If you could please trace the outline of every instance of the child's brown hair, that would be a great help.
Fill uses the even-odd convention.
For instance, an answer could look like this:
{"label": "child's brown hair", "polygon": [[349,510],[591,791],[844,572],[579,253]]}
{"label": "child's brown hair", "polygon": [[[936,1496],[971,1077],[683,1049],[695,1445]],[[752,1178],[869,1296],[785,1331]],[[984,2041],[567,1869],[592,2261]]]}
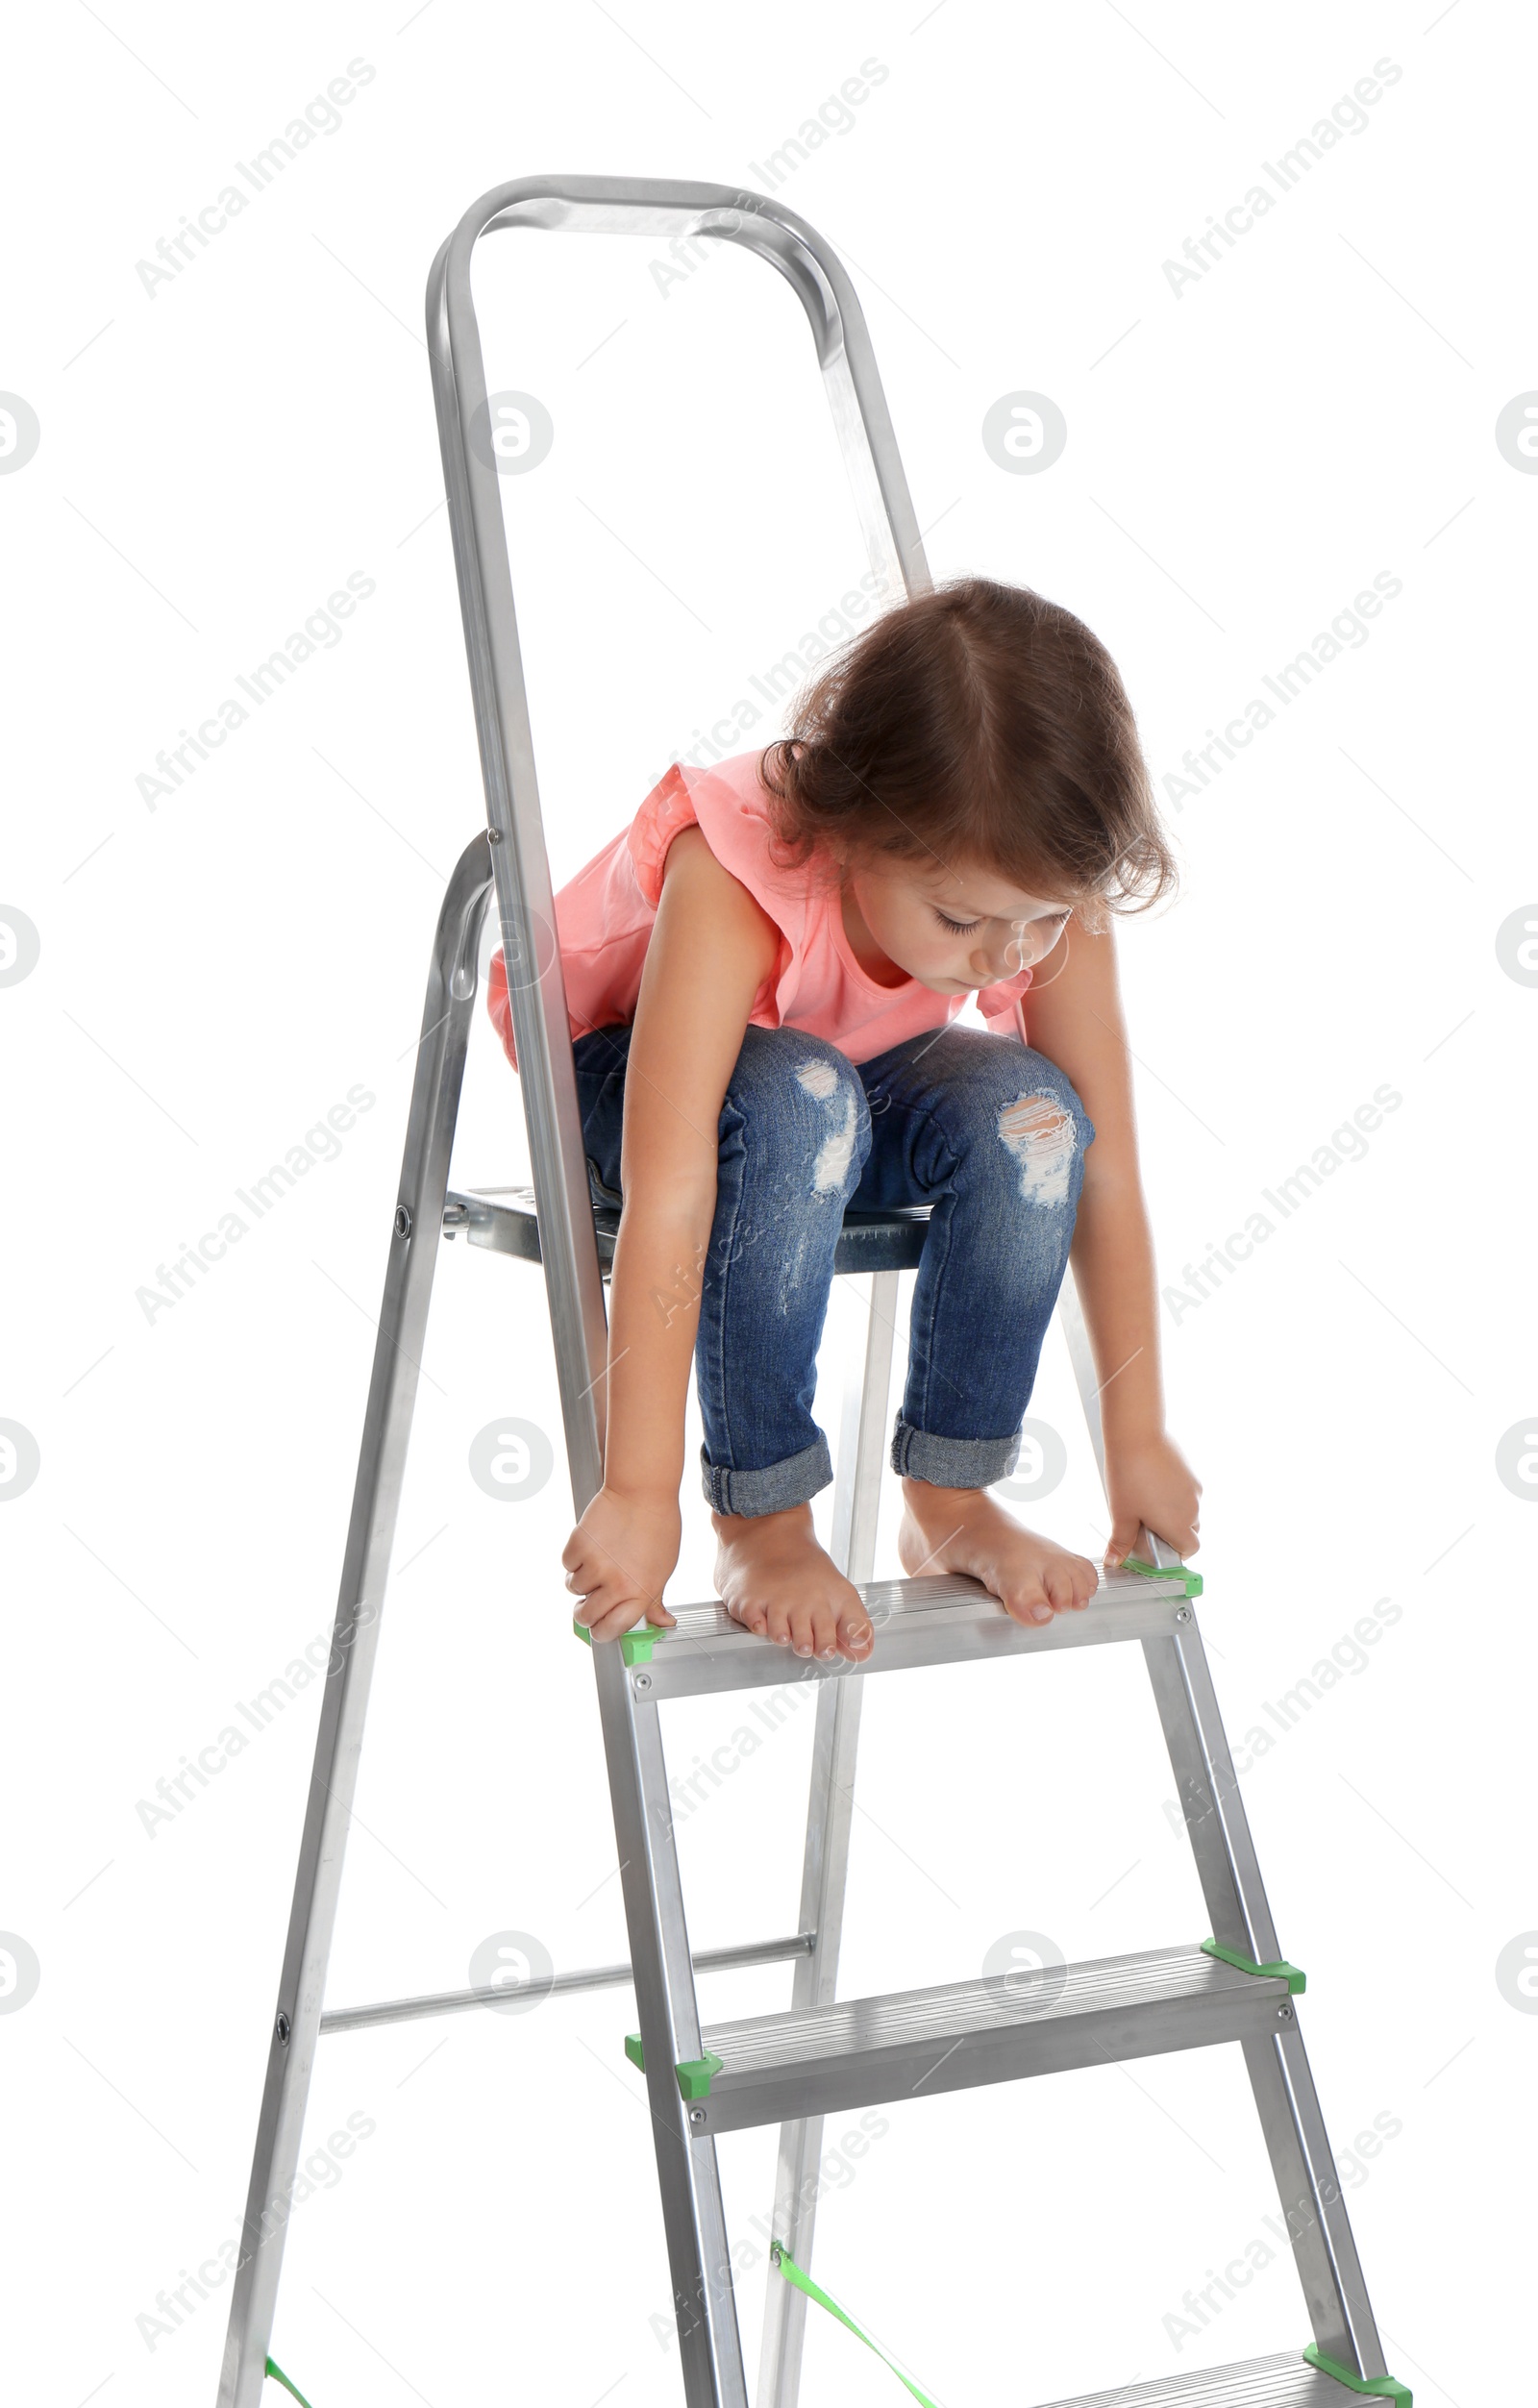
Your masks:
{"label": "child's brown hair", "polygon": [[781,856],[800,864],[826,839],[858,853],[977,863],[1044,900],[1076,899],[1088,925],[1103,925],[1104,910],[1144,908],[1175,887],[1177,869],[1162,832],[1131,708],[1115,665],[1103,644],[1076,615],[1029,589],[970,576],[955,580],[890,610],[844,650],[797,699],[791,729],[759,757]]}

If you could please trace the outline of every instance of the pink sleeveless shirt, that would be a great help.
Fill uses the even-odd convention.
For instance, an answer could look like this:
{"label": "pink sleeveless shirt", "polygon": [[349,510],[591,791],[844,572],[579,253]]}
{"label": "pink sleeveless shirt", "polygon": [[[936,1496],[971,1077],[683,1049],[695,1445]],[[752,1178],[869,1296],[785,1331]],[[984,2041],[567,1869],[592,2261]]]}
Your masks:
{"label": "pink sleeveless shirt", "polygon": [[[849,944],[836,884],[818,881],[815,862],[787,872],[770,858],[769,797],[760,782],[757,750],[701,770],[673,763],[638,809],[632,823],[556,895],[555,906],[572,1037],[633,1021],[641,972],[660,896],[667,848],[681,829],[698,824],[716,859],[747,888],[780,931],[779,958],[756,996],[749,1024],[766,1028],[792,1027],[828,1040],[857,1064],[927,1030],[942,1028],[964,1006],[966,995],[941,995],[911,977],[896,986],[881,986],[862,970]],[[1031,983],[1028,970],[977,993],[981,1016],[998,1031],[1017,1034],[1016,1001]],[[487,1006],[512,1066],[517,1068],[503,954],[497,949],[488,979]]]}

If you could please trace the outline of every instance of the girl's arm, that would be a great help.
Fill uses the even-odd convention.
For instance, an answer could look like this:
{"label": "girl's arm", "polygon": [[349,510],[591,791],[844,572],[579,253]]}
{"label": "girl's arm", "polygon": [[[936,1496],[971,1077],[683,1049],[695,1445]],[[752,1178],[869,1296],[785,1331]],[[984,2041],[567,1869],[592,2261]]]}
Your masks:
{"label": "girl's arm", "polygon": [[1165,1432],[1153,1245],[1138,1166],[1129,1054],[1120,1000],[1113,933],[1091,934],[1075,916],[1023,1000],[1029,1042],[1068,1076],[1097,1133],[1084,1158],[1083,1183],[1071,1256],[1099,1379],[1112,1527],[1104,1560],[1118,1565],[1135,1546],[1141,1523],[1184,1556],[1196,1551],[1200,1484]]}
{"label": "girl's arm", "polygon": [[585,1600],[575,1616],[598,1640],[616,1637],[643,1618],[672,1624],[660,1597],[680,1552],[684,1413],[706,1257],[715,1213],[721,1107],[757,995],[779,956],[780,931],[746,890],[716,859],[699,830],[691,826],[672,840],[664,865],[662,893],[643,969],[626,1074],[621,1163],[623,1208],[610,1282],[604,1485],[578,1523],[562,1554],[570,1589]]}

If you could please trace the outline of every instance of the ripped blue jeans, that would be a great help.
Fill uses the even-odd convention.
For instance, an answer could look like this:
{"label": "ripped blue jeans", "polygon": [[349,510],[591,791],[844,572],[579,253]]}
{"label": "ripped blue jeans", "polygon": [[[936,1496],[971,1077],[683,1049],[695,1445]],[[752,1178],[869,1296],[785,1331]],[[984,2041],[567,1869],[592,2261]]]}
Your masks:
{"label": "ripped blue jeans", "polygon": [[[695,1367],[705,1433],[701,1467],[706,1497],[720,1514],[756,1516],[801,1504],[833,1478],[828,1441],[812,1418],[816,1365],[843,1211],[929,1203],[933,1207],[913,1293],[907,1381],[890,1450],[894,1471],[942,1486],[986,1487],[1012,1469],[1042,1344],[1068,1260],[1087,1148],[1095,1133],[1070,1082],[1051,1061],[1017,1039],[968,1027],[926,1031],[857,1066],[828,1041],[796,1030],[748,1027],[720,1111],[717,1201],[701,1287]],[[574,1043],[579,1101],[594,1202],[619,1204],[623,1103],[630,1028],[592,1030]]]}

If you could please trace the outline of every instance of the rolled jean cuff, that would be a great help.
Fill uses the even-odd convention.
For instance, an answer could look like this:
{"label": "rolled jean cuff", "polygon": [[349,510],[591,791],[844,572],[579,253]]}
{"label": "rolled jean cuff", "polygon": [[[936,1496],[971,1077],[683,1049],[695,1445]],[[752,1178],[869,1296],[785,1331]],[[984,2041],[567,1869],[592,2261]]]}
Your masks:
{"label": "rolled jean cuff", "polygon": [[700,1449],[704,1494],[714,1511],[724,1515],[753,1517],[788,1509],[810,1500],[832,1480],[833,1473],[827,1438],[820,1431],[814,1445],[771,1466],[752,1471],[711,1466],[704,1444]]}
{"label": "rolled jean cuff", "polygon": [[953,1439],[923,1431],[906,1423],[900,1412],[896,1418],[890,1456],[892,1470],[902,1477],[914,1477],[938,1486],[983,1489],[1006,1476],[1018,1458],[1019,1431],[999,1438]]}

